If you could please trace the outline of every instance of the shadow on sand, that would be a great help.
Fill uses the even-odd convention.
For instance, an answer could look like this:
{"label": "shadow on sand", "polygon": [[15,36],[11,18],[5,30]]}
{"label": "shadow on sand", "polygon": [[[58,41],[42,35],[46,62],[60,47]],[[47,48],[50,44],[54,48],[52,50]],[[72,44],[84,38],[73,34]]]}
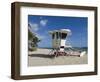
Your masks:
{"label": "shadow on sand", "polygon": [[54,58],[55,56],[56,55],[51,55],[39,54],[32,54],[28,56],[32,57],[36,57],[47,58]]}

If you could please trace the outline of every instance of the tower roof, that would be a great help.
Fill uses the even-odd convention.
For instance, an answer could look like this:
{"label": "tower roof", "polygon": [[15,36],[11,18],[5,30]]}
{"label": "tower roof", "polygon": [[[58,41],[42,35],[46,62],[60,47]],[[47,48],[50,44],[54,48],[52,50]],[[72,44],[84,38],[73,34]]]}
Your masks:
{"label": "tower roof", "polygon": [[71,30],[69,29],[59,29],[61,30],[57,30],[49,31],[50,34],[53,34],[57,32],[69,34],[67,35],[71,35]]}

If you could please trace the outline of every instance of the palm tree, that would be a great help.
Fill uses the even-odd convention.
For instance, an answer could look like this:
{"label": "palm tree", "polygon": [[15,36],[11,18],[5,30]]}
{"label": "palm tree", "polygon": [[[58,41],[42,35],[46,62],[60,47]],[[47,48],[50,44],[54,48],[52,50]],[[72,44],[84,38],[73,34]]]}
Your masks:
{"label": "palm tree", "polygon": [[[37,49],[38,44],[36,43],[40,42],[39,38],[35,35],[36,34],[30,31],[32,30],[28,29],[28,49],[32,51]],[[30,29],[31,27],[28,23],[29,27]]]}

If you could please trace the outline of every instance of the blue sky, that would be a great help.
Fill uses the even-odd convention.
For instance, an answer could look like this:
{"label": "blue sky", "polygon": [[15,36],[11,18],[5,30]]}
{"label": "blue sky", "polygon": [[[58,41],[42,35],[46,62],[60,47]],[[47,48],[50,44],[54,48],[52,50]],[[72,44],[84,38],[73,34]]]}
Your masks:
{"label": "blue sky", "polygon": [[87,31],[88,33],[87,27],[88,21],[87,17],[72,17],[56,16],[51,16],[35,15],[28,15],[28,22],[31,26],[32,27],[31,31],[37,35],[37,37],[41,39],[41,42],[38,43],[38,47],[50,47],[52,46],[52,42],[51,44],[52,40],[50,34],[48,32],[53,30],[66,29],[70,29],[72,31],[72,35],[69,37],[68,37],[70,44],[74,47],[87,47]]}

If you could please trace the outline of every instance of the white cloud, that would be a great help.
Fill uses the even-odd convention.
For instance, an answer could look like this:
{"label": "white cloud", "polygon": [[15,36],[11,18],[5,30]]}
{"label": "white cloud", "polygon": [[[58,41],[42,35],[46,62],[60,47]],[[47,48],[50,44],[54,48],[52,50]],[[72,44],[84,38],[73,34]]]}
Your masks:
{"label": "white cloud", "polygon": [[39,25],[36,23],[29,23],[31,30],[36,32],[37,31],[39,30]]}
{"label": "white cloud", "polygon": [[40,20],[40,25],[45,26],[46,26],[46,25],[48,21],[49,20],[44,19],[42,20]]}

